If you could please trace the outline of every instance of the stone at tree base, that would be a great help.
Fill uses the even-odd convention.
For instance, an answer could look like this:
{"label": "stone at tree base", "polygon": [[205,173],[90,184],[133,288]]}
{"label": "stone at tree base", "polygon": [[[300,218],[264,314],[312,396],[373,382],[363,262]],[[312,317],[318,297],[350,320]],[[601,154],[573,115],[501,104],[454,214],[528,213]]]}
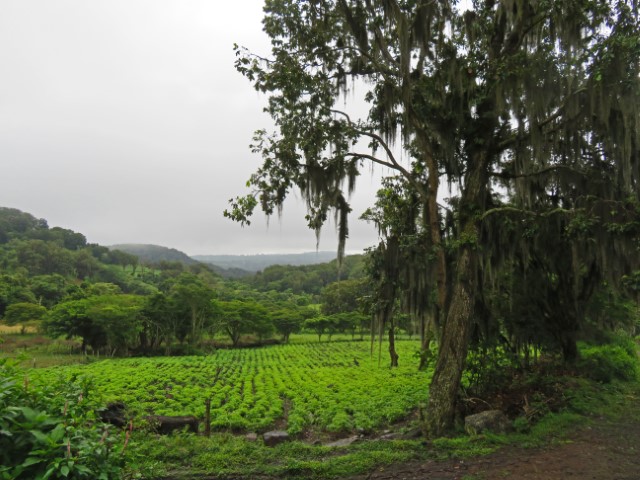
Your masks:
{"label": "stone at tree base", "polygon": [[513,426],[511,422],[503,412],[499,410],[490,410],[479,413],[465,417],[465,431],[470,435],[476,435],[486,431],[501,434],[507,433],[513,430]]}
{"label": "stone at tree base", "polygon": [[274,431],[270,431],[263,434],[263,439],[266,446],[274,446],[289,440],[289,434],[285,431],[281,431],[278,430]]}
{"label": "stone at tree base", "polygon": [[351,436],[351,437],[340,439],[330,443],[325,444],[324,446],[329,447],[341,447],[350,445],[359,440],[360,436]]}
{"label": "stone at tree base", "polygon": [[258,436],[256,433],[252,432],[245,435],[245,439],[248,441],[253,442],[257,441],[258,437]]}

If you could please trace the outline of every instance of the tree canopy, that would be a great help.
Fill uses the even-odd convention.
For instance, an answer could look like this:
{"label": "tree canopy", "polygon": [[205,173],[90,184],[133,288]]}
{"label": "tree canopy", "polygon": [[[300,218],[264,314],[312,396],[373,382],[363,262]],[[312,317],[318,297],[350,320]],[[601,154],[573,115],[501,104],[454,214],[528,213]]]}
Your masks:
{"label": "tree canopy", "polygon": [[[385,232],[378,250],[388,265],[413,254],[416,261],[402,269],[388,269],[392,282],[403,276],[408,283],[404,289],[386,288],[388,298],[406,294],[409,311],[424,315],[424,298],[432,298],[430,315],[439,333],[439,351],[426,414],[429,433],[439,436],[452,425],[459,385],[472,333],[488,323],[489,297],[505,271],[516,277],[532,271],[540,277],[542,313],[559,308],[549,320],[558,346],[568,361],[576,355],[575,335],[586,304],[596,285],[605,279],[613,286],[637,267],[640,81],[640,31],[635,1],[569,0],[477,0],[468,5],[452,1],[400,0],[266,0],[263,24],[272,46],[270,55],[258,55],[237,46],[236,68],[269,97],[266,109],[275,122],[277,132],[257,131],[252,148],[265,160],[249,181],[251,194],[234,199],[226,215],[245,224],[257,206],[269,215],[281,209],[284,199],[296,187],[307,201],[309,227],[319,230],[333,211],[338,227],[340,257],[348,234],[349,197],[361,172],[379,164],[393,173],[387,188],[397,189],[392,218],[380,209],[373,219]],[[369,103],[366,119],[350,115],[345,92]],[[440,191],[442,182],[449,187],[450,200],[442,206]],[[397,155],[394,141],[404,153]]]}

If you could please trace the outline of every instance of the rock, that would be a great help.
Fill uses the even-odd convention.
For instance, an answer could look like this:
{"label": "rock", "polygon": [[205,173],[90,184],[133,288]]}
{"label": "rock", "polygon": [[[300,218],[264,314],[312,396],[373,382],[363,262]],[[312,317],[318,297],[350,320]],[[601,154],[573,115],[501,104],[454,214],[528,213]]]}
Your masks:
{"label": "rock", "polygon": [[330,443],[325,444],[324,446],[329,447],[342,447],[350,445],[359,440],[359,436],[351,436],[351,437],[340,439]]}
{"label": "rock", "polygon": [[289,434],[285,431],[281,431],[275,430],[277,431],[270,431],[263,434],[263,439],[266,446],[274,446],[289,440]]}
{"label": "rock", "polygon": [[476,435],[486,431],[501,434],[507,433],[513,430],[513,426],[511,422],[503,412],[499,410],[490,410],[479,413],[465,417],[465,431],[470,435]]}
{"label": "rock", "polygon": [[252,432],[245,435],[245,440],[252,442],[253,442],[257,441],[258,437],[258,436],[256,433]]}
{"label": "rock", "polygon": [[417,439],[423,436],[423,431],[419,428],[414,428],[403,433],[401,438],[405,440],[412,440]]}
{"label": "rock", "polygon": [[384,434],[378,438],[381,440],[395,440],[402,439],[404,435],[399,432],[391,432],[389,433]]}

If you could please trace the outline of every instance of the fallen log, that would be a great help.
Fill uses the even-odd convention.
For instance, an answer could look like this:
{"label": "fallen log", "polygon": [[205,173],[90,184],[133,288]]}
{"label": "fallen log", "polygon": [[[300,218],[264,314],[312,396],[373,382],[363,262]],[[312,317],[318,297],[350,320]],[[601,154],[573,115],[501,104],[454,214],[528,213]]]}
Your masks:
{"label": "fallen log", "polygon": [[199,425],[199,420],[193,416],[170,416],[152,415],[146,417],[150,430],[162,435],[166,435],[178,430],[186,430],[194,433],[198,433]]}

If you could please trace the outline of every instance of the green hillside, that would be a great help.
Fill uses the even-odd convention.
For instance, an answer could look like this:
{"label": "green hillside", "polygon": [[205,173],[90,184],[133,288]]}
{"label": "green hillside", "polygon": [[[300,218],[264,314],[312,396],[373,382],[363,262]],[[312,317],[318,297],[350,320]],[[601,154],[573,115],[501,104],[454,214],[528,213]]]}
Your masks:
{"label": "green hillside", "polygon": [[186,254],[176,249],[150,244],[118,244],[116,245],[109,246],[110,249],[120,250],[130,254],[136,255],[141,261],[148,263],[158,263],[162,261],[173,262],[179,262],[185,265],[191,265],[198,262]]}

